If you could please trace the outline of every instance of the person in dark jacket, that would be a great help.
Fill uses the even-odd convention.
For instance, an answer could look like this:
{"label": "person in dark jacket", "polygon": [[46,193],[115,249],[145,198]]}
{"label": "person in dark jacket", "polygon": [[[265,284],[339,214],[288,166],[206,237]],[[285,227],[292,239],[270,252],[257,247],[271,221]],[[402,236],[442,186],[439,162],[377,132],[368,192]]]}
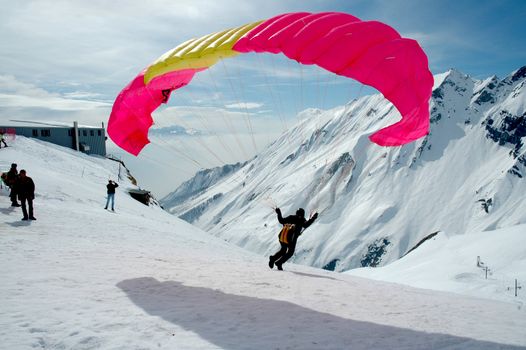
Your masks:
{"label": "person in dark jacket", "polygon": [[280,208],[276,208],[276,212],[278,217],[278,221],[284,226],[280,234],[280,241],[281,249],[276,254],[269,256],[269,266],[272,270],[275,264],[278,270],[283,270],[282,266],[287,260],[293,256],[297,240],[301,234],[303,229],[307,228],[315,221],[318,216],[317,212],[308,220],[305,219],[305,213],[304,209],[300,208],[297,210],[296,215],[290,215],[283,219]]}
{"label": "person in dark jacket", "polygon": [[118,184],[111,180],[110,179],[107,185],[107,200],[106,204],[105,209],[107,209],[111,199],[111,210],[114,211],[114,204],[115,190],[118,186]]}
{"label": "person in dark jacket", "polygon": [[17,168],[17,164],[13,163],[11,167],[6,176],[6,180],[5,181],[6,185],[10,187],[10,198],[12,203],[11,206],[18,207],[21,205],[17,202],[17,195],[15,187],[15,184],[18,178],[19,177]]}
{"label": "person in dark jacket", "polygon": [[[23,217],[22,220],[36,220],[33,214],[33,205],[35,186],[33,181],[30,177],[26,176],[26,170],[21,170],[15,184],[15,189],[22,206]],[[28,205],[29,213],[26,207],[26,201]]]}

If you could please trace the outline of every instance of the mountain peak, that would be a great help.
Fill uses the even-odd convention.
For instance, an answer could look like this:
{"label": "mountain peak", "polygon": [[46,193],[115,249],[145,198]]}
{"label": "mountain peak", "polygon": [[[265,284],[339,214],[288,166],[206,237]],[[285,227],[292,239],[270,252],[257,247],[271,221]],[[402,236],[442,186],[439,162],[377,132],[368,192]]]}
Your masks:
{"label": "mountain peak", "polygon": [[440,88],[444,82],[451,82],[455,83],[460,81],[464,81],[470,78],[469,77],[469,76],[465,74],[454,68],[450,68],[449,70],[443,73],[438,74],[434,75],[434,83],[433,90]]}
{"label": "mountain peak", "polygon": [[511,74],[511,80],[514,82],[524,78],[526,78],[526,66],[524,66],[515,71]]}
{"label": "mountain peak", "polygon": [[455,68],[451,68],[447,71],[449,79],[462,79],[464,80],[469,78],[469,75],[466,74]]}

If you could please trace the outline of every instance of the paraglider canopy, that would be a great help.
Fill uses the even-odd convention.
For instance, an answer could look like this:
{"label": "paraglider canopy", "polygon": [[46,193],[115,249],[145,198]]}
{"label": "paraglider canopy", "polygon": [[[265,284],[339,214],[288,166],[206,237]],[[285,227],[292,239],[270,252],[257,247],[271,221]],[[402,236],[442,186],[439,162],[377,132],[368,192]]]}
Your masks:
{"label": "paraglider canopy", "polygon": [[148,130],[153,123],[151,113],[169,99],[171,92],[190,83],[195,74],[208,68],[223,58],[233,57],[241,53],[256,52],[281,53],[302,64],[314,64],[333,73],[354,79],[377,89],[397,108],[401,115],[401,120],[372,134],[370,140],[382,146],[399,146],[413,141],[427,134],[429,129],[429,104],[433,83],[433,76],[429,70],[427,56],[415,40],[403,38],[392,27],[377,21],[363,21],[349,14],[335,12],[315,13],[300,12],[284,14],[262,21],[189,40],[167,52],[145,69],[121,91],[114,104],[108,124],[108,134],[117,145],[136,156],[148,142]]}

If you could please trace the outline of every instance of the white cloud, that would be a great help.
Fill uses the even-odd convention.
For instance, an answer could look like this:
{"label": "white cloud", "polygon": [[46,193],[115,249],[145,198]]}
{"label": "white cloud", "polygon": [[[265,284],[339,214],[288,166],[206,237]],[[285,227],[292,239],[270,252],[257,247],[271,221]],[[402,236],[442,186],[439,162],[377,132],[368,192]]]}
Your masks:
{"label": "white cloud", "polygon": [[84,99],[88,100],[99,99],[103,96],[99,93],[83,91],[75,91],[73,92],[68,92],[63,94],[64,97],[70,99]]}
{"label": "white cloud", "polygon": [[87,110],[111,107],[108,103],[89,100],[80,98],[93,97],[97,94],[89,93],[69,93],[62,95],[58,93],[51,93],[34,85],[18,81],[12,76],[0,76],[0,106],[4,108],[38,108],[61,111],[74,111]]}
{"label": "white cloud", "polygon": [[35,85],[19,81],[13,76],[0,75],[0,123],[5,124],[10,124],[10,120],[17,119],[25,120],[46,119],[50,119],[69,122],[75,120],[88,125],[98,123],[106,120],[111,109],[111,104],[107,102],[94,100],[88,98],[96,97],[96,94],[79,92],[62,94],[48,91]]}
{"label": "white cloud", "polygon": [[258,109],[264,105],[262,103],[252,102],[242,102],[240,103],[234,103],[226,105],[225,104],[225,108],[230,109]]}
{"label": "white cloud", "polygon": [[78,111],[109,107],[107,103],[69,99],[63,97],[50,95],[44,96],[14,95],[0,93],[0,104],[4,108],[39,108],[60,111]]}

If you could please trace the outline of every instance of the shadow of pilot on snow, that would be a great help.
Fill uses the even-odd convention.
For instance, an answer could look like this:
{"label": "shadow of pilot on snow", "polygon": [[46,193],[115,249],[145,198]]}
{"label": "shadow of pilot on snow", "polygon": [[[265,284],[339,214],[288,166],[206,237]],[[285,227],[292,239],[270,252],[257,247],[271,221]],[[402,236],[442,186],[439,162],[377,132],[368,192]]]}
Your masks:
{"label": "shadow of pilot on snow", "polygon": [[428,333],[344,318],[313,310],[285,301],[259,298],[225,293],[219,290],[200,287],[185,286],[181,282],[173,281],[160,282],[150,276],[121,281],[116,285],[125,292],[131,301],[151,315],[156,316],[197,334],[202,338],[223,349],[237,350],[246,349],[355,349],[440,349],[444,348],[481,349],[520,349],[516,347],[449,335]]}

